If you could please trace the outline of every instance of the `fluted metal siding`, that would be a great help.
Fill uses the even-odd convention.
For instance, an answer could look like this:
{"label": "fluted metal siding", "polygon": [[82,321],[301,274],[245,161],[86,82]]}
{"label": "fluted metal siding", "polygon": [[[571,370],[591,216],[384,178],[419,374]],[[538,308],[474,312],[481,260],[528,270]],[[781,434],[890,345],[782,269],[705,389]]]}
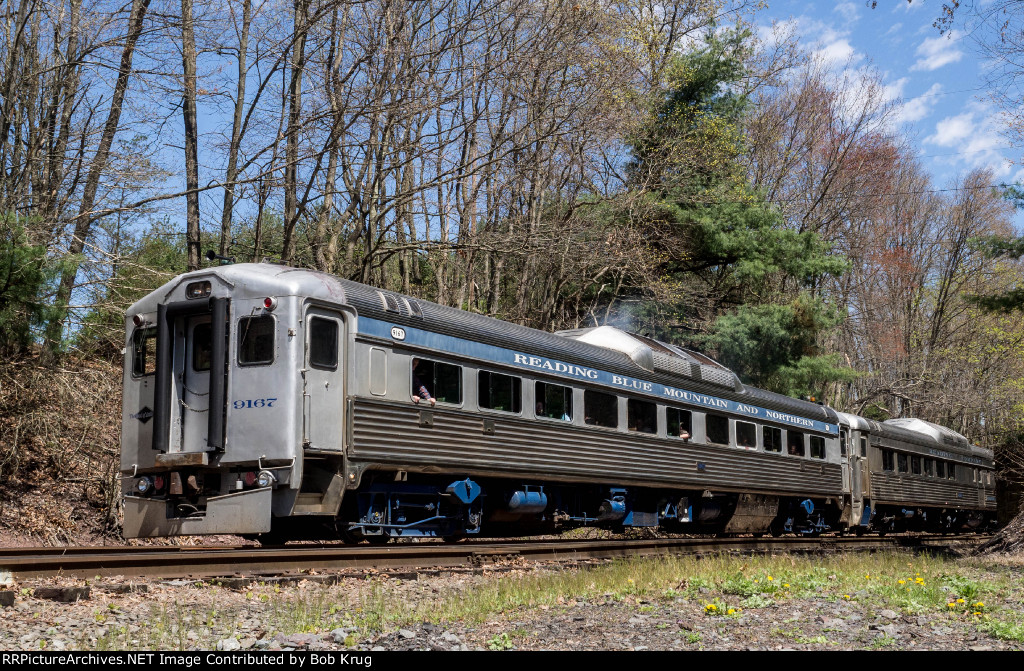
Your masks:
{"label": "fluted metal siding", "polygon": [[933,449],[941,450],[952,455],[973,457],[981,460],[981,464],[953,458],[953,462],[989,468],[994,467],[991,451],[969,446],[960,446],[934,440],[926,435],[900,427],[871,422],[872,445],[901,450],[926,456],[935,457],[926,450]]}
{"label": "fluted metal siding", "polygon": [[[877,504],[892,504],[922,506],[943,506],[973,509],[995,510],[996,503],[985,501],[984,489],[973,483],[967,483],[931,478],[933,479],[894,475],[884,472],[873,472],[871,476],[872,488],[872,500]],[[958,498],[957,492],[964,494],[962,498]]]}
{"label": "fluted metal siding", "polygon": [[[494,435],[484,435],[482,415],[454,410],[435,409],[433,428],[419,427],[420,407],[363,399],[354,400],[353,435],[348,457],[352,464],[376,464],[416,471],[447,472],[518,478],[531,482],[544,480],[656,487],[726,489],[804,495],[841,496],[841,469],[839,465],[775,455],[597,430],[563,424],[487,414],[494,422]],[[697,471],[697,461],[705,465],[704,472]]]}

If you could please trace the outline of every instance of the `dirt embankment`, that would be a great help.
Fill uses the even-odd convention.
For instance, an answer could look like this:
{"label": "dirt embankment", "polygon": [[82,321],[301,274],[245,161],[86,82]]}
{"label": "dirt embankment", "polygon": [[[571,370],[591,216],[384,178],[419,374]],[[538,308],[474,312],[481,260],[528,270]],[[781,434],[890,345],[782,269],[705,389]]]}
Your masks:
{"label": "dirt embankment", "polygon": [[118,479],[121,407],[121,368],[106,362],[69,360],[62,368],[43,367],[34,356],[0,363],[0,545],[11,546],[116,542],[119,536]]}

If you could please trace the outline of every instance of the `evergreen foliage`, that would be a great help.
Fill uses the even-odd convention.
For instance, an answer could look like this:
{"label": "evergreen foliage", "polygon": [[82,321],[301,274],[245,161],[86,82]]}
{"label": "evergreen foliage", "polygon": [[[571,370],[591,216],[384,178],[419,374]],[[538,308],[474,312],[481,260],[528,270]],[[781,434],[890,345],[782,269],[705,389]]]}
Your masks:
{"label": "evergreen foliage", "polygon": [[[1024,286],[998,293],[975,295],[970,296],[970,300],[983,309],[993,312],[1007,313],[1024,310]],[[990,259],[1006,258],[1011,259],[1019,259],[1024,257],[1024,237],[1009,238],[996,236],[989,236],[973,240],[975,246],[983,252]],[[1013,191],[1008,191],[1008,196],[1021,203],[1023,195],[1018,187],[1011,187]]]}
{"label": "evergreen foliage", "polygon": [[8,215],[0,223],[0,355],[9,356],[25,352],[35,339],[34,330],[43,325],[51,317],[52,308],[46,300],[60,268],[47,257],[45,246],[31,244],[24,228],[12,217]]}
{"label": "evergreen foliage", "polygon": [[790,227],[781,212],[750,187],[739,156],[746,145],[741,126],[751,104],[744,92],[746,30],[709,32],[704,47],[679,56],[669,71],[667,87],[655,100],[649,120],[633,141],[632,184],[650,200],[648,225],[666,259],[661,268],[667,281],[678,288],[679,299],[667,310],[648,307],[644,311],[670,314],[676,328],[653,325],[656,335],[708,350],[737,372],[743,380],[778,392],[794,394],[818,393],[826,382],[850,379],[851,371],[839,365],[839,357],[822,355],[819,343],[841,320],[840,313],[814,292],[825,277],[845,273],[848,263],[815,234]]}

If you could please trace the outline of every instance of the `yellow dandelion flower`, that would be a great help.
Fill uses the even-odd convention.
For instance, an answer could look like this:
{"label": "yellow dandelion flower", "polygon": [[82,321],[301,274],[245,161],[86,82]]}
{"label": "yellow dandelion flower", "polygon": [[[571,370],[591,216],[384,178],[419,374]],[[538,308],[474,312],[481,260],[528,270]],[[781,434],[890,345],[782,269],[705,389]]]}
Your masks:
{"label": "yellow dandelion flower", "polygon": [[955,608],[956,606],[956,604],[952,602],[951,602],[947,604],[949,608]]}
{"label": "yellow dandelion flower", "polygon": [[902,585],[906,583],[906,581],[902,579],[901,579],[897,581],[897,584]]}
{"label": "yellow dandelion flower", "polygon": [[735,609],[730,608],[730,609],[727,610],[727,614],[730,615],[734,614],[736,612]]}
{"label": "yellow dandelion flower", "polygon": [[984,607],[984,603],[979,601],[980,602],[978,602],[974,604],[976,608],[982,608]]}
{"label": "yellow dandelion flower", "polygon": [[956,599],[956,603],[961,604],[965,603],[965,599],[961,598]]}
{"label": "yellow dandelion flower", "polygon": [[768,581],[773,581],[773,577],[770,575],[766,577]]}
{"label": "yellow dandelion flower", "polygon": [[981,613],[976,611],[972,614],[975,616],[980,616],[981,614]]}
{"label": "yellow dandelion flower", "polygon": [[789,588],[791,584],[785,583],[783,585],[784,588]]}
{"label": "yellow dandelion flower", "polygon": [[852,597],[848,594],[845,594],[843,595],[845,599],[849,599]]}

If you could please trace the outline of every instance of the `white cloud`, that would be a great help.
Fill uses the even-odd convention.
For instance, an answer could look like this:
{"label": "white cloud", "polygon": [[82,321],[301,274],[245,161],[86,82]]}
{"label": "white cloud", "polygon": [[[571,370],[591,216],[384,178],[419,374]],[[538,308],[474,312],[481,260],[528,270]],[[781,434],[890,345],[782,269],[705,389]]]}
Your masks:
{"label": "white cloud", "polygon": [[853,2],[841,2],[834,7],[833,11],[841,14],[844,20],[848,23],[856,22],[859,18],[859,14],[860,4]]}
{"label": "white cloud", "polygon": [[932,71],[962,59],[964,54],[959,48],[959,43],[963,33],[954,30],[945,35],[927,38],[916,48],[916,54],[920,57],[911,68],[912,71],[921,70]]}
{"label": "white cloud", "polygon": [[945,118],[936,123],[935,133],[925,138],[925,142],[945,147],[951,147],[958,146],[976,130],[976,124],[973,111],[954,116]]}
{"label": "white cloud", "polygon": [[[943,86],[939,83],[935,83],[922,95],[905,100],[897,114],[900,122],[909,123],[918,121],[930,115],[936,103],[937,94],[941,93]],[[904,77],[900,82],[907,81]]]}
{"label": "white cloud", "polygon": [[1004,156],[1007,143],[1002,134],[1004,127],[998,111],[983,103],[971,102],[962,113],[944,118],[935,124],[935,132],[924,139],[924,143],[954,150],[933,156],[927,160],[961,169],[988,168],[996,177],[1004,178],[1010,175],[1014,167],[1012,162]]}
{"label": "white cloud", "polygon": [[855,54],[855,50],[850,44],[847,39],[843,38],[829,43],[815,51],[815,55],[830,65],[841,64],[850,61],[851,57]]}

